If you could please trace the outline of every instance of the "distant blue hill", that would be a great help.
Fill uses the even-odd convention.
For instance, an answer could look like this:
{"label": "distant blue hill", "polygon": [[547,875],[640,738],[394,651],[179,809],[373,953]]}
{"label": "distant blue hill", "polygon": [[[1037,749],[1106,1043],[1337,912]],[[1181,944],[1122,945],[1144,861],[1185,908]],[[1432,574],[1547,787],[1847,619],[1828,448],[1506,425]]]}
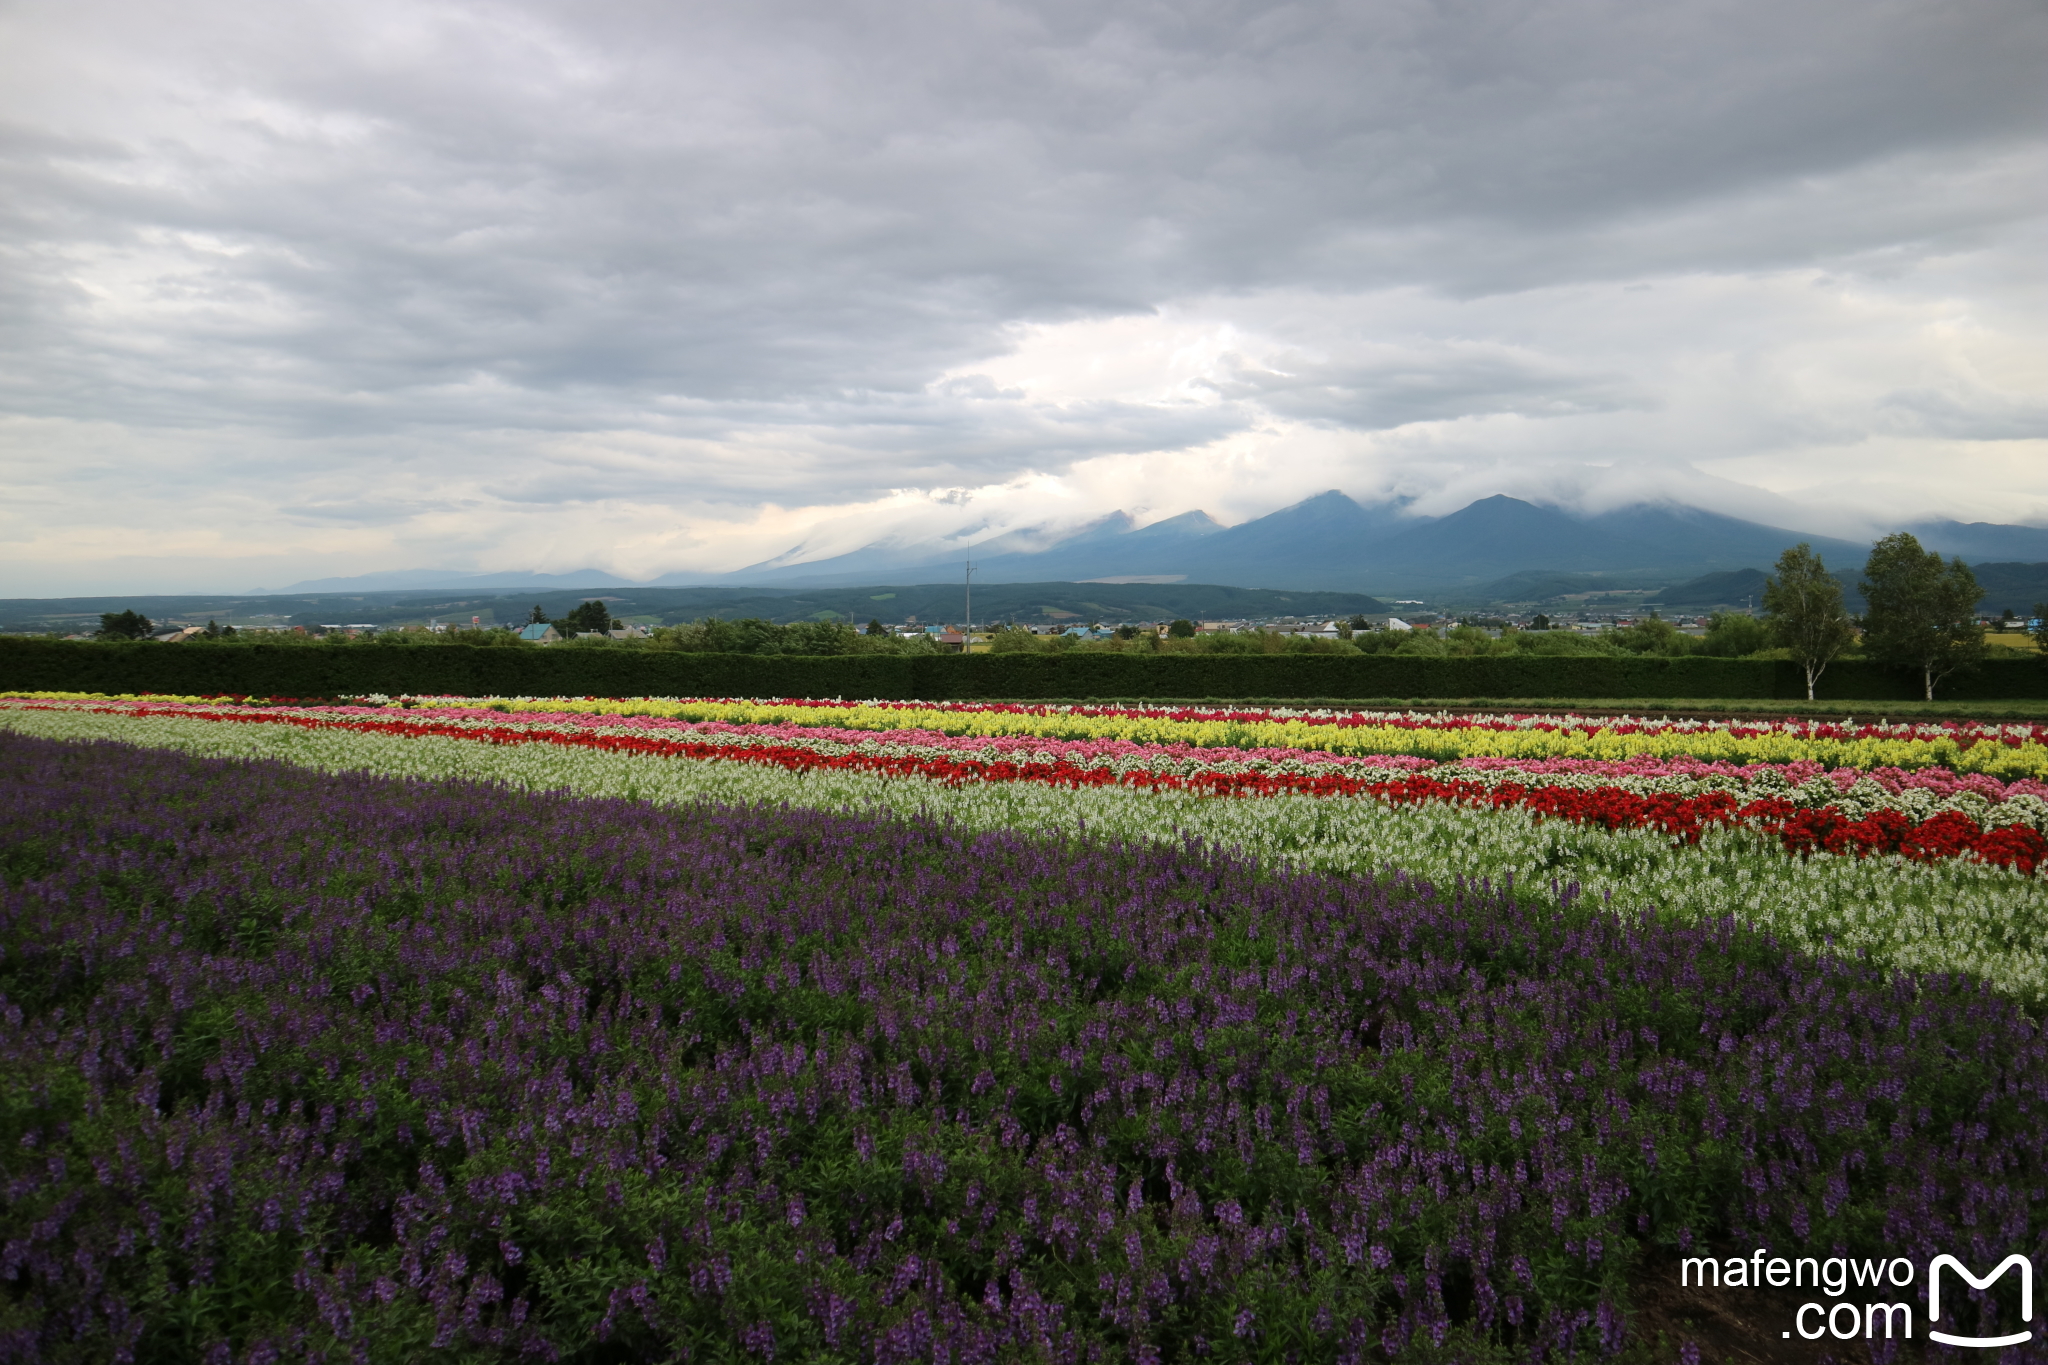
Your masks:
{"label": "distant blue hill", "polygon": [[1861,564],[1868,546],[1669,504],[1646,504],[1586,517],[1504,496],[1488,497],[1440,519],[1410,515],[1398,504],[1363,505],[1333,489],[1252,521],[1224,529],[1200,511],[1135,531],[1120,512],[1044,549],[1001,551],[991,544],[936,553],[940,546],[876,545],[823,561],[796,562],[801,551],[734,573],[728,581],[793,586],[825,586],[867,582],[926,582],[959,573],[970,553],[978,566],[977,581],[993,583],[1155,576],[1255,588],[1404,594],[1466,588],[1525,571],[1637,576],[1636,586],[1654,587],[1713,572],[1769,565],[1786,548],[1804,540],[1835,564]]}
{"label": "distant blue hill", "polygon": [[477,574],[443,570],[403,570],[302,581],[280,589],[252,588],[251,595],[277,595],[360,591],[375,592],[454,589],[536,589],[601,588],[634,586],[631,581],[600,570],[588,569],[559,574],[520,572]]}
{"label": "distant blue hill", "polygon": [[1925,547],[1947,555],[1959,556],[1970,563],[2037,563],[2048,560],[2048,528],[1981,523],[1960,523],[1949,520],[1936,520],[1905,526]]}
{"label": "distant blue hill", "polygon": [[2048,603],[2048,562],[2026,563],[2007,563],[1993,562],[1974,565],[1974,572],[1985,594],[1979,609],[1991,614],[1997,614],[2009,609],[2022,618],[2040,614],[2040,608]]}
{"label": "distant blue hill", "polygon": [[1192,541],[1227,532],[1204,511],[1189,512],[1140,529],[1128,513],[1120,509],[1060,537],[1036,526],[973,544],[948,547],[942,542],[880,542],[830,558],[792,563],[802,547],[727,575],[729,582],[766,585],[825,586],[927,582],[962,574],[969,559],[976,565],[976,580],[983,582],[1081,581],[1092,578],[1182,572],[1126,568],[1133,558],[1164,554],[1170,556]]}
{"label": "distant blue hill", "polygon": [[[1260,518],[1227,528],[1198,510],[1143,527],[1119,509],[1069,531],[1034,525],[975,542],[985,527],[971,524],[946,537],[917,541],[886,539],[831,557],[806,560],[804,544],[730,574],[674,573],[641,585],[603,571],[480,574],[415,570],[299,582],[277,593],[331,593],[406,590],[543,590],[726,586],[798,589],[928,584],[959,578],[971,557],[978,585],[1147,579],[1286,591],[1331,591],[1402,597],[1500,596],[1492,589],[1533,590],[1525,575],[1596,575],[1604,587],[1663,588],[1711,575],[1767,570],[1786,547],[1808,542],[1836,572],[1853,581],[1870,545],[1735,518],[1672,503],[1646,503],[1587,516],[1506,496],[1485,497],[1441,518],[1412,515],[1403,503],[1362,504],[1332,489]],[[2048,560],[2048,528],[1929,520],[1909,527],[1929,548],[1973,562],[2017,565]],[[2031,579],[2007,569],[1999,580],[2010,595],[2023,596]],[[1721,583],[1692,591],[1730,591]]]}
{"label": "distant blue hill", "polygon": [[1825,558],[1844,564],[1865,558],[1868,546],[1669,504],[1640,505],[1584,517],[1502,496],[1483,499],[1439,520],[1415,528],[1374,549],[1364,572],[1393,586],[1441,589],[1530,568],[1569,573],[1636,574],[1647,586],[1704,573],[1770,564],[1789,546],[1806,541]]}
{"label": "distant blue hill", "polygon": [[[1689,582],[1668,587],[1659,595],[1658,604],[1674,608],[1760,607],[1769,575],[1761,569],[1743,569],[1709,574]],[[1838,576],[1853,582],[1855,574],[1838,572]]]}

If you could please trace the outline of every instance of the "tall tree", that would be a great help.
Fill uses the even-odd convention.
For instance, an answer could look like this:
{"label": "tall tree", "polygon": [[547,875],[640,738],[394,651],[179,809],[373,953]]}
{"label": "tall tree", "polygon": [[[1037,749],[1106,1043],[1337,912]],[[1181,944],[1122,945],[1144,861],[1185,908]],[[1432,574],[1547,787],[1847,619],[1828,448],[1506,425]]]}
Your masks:
{"label": "tall tree", "polygon": [[152,620],[130,609],[117,613],[103,613],[101,617],[101,627],[98,633],[101,638],[116,639],[140,639],[149,636],[154,628]]}
{"label": "tall tree", "polygon": [[569,629],[561,632],[566,635],[575,632],[605,632],[612,628],[612,618],[608,605],[600,600],[590,600],[581,604],[570,612],[565,619]]}
{"label": "tall tree", "polygon": [[1868,604],[1865,626],[1865,645],[1879,658],[1918,668],[1923,675],[1925,699],[1932,701],[1937,681],[1974,661],[1984,652],[1983,630],[1974,619],[1974,608],[1983,594],[1971,570],[1958,556],[1945,563],[1937,552],[1924,550],[1912,534],[1899,532],[1875,543],[1860,586]]}
{"label": "tall tree", "polygon": [[1829,663],[1854,639],[1854,629],[1844,609],[1842,587],[1807,542],[1784,551],[1775,564],[1775,576],[1766,582],[1763,597],[1772,642],[1787,649],[1804,670],[1808,701],[1814,700],[1817,681]]}

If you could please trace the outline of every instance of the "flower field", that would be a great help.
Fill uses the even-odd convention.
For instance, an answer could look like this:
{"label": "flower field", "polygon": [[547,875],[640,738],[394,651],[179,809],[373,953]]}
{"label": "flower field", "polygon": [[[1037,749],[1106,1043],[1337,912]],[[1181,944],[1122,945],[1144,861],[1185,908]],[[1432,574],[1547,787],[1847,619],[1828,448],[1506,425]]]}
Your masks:
{"label": "flower field", "polygon": [[[0,724],[59,738],[106,738],[404,776],[491,777],[523,787],[683,804],[705,801],[937,816],[972,830],[1072,830],[1170,842],[1192,836],[1273,864],[1352,873],[1393,869],[1444,882],[1483,878],[1543,897],[1566,882],[1603,901],[1702,922],[1731,915],[1807,950],[1845,951],[1914,971],[1967,971],[2029,1002],[2048,998],[2048,879],[2040,871],[2048,820],[2042,777],[1931,767],[1830,768],[1798,745],[1858,743],[2005,754],[2009,766],[2044,748],[2037,726],[1696,726],[1620,725],[1651,738],[1693,732],[1790,756],[1777,764],[1740,751],[1734,757],[1510,758],[1485,753],[1434,761],[1409,751],[1381,754],[1232,746],[1220,729],[1149,744],[1130,739],[951,734],[930,724],[952,708],[822,703],[445,701],[423,705],[251,706],[203,699],[27,697],[0,705]],[[1564,735],[1598,748],[1608,733],[1571,717],[1440,724],[1443,745],[1465,736]],[[1426,734],[1425,717],[1379,717],[1386,725],[1318,725],[1278,712],[1271,733]],[[960,716],[1095,726],[1124,713],[962,706]],[[896,729],[847,727],[847,716],[901,718]],[[1224,722],[1178,712],[1147,723],[1207,726]]]}
{"label": "flower field", "polygon": [[[2048,989],[2048,750],[2035,727],[1784,725],[785,702],[366,699],[347,705],[45,695],[0,699],[0,1006],[9,1024],[0,1145],[0,1360],[1513,1360],[1674,1352],[1630,1327],[1631,1286],[1678,1249],[1768,1246],[1788,1255],[2044,1256]],[[2013,1304],[1972,1293],[1988,1330]]]}

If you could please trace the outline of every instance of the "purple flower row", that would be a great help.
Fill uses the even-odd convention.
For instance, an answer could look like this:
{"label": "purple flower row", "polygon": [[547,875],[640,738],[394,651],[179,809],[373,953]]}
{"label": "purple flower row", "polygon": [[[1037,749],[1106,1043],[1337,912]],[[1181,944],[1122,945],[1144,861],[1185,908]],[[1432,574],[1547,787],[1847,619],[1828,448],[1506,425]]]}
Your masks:
{"label": "purple flower row", "polygon": [[[0,1180],[0,1359],[583,1358],[745,1353],[765,1358],[1400,1359],[1489,1342],[1526,1358],[1621,1349],[1631,1286],[1678,1249],[1768,1245],[1778,1254],[2041,1256],[2048,1055],[2036,1023],[1972,981],[1894,979],[1852,962],[1797,958],[1729,924],[1690,928],[1618,917],[1570,895],[1537,909],[1482,888],[1277,873],[1211,849],[1037,839],[784,809],[683,811],[0,736]],[[2011,1305],[1977,1296],[1986,1322],[2009,1320]]]}

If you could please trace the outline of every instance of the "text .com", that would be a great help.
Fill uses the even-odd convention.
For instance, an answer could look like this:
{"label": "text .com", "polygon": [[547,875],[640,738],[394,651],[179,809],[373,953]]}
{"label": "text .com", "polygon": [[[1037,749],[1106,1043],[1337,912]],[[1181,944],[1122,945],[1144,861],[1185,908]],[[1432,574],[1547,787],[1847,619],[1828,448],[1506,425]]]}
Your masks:
{"label": "text .com", "polygon": [[[1907,1258],[1782,1258],[1760,1248],[1748,1258],[1685,1258],[1681,1263],[1681,1284],[1690,1287],[1737,1288],[1814,1288],[1834,1302],[1807,1302],[1797,1309],[1793,1328],[1781,1334],[1815,1340],[1830,1336],[1838,1340],[1914,1337],[1916,1297],[1906,1293],[1918,1280],[1918,1267]],[[1981,1277],[1952,1254],[1937,1255],[1927,1266],[1926,1337],[1935,1342],[1958,1347],[1996,1348],[2023,1344],[2031,1339],[2031,1329],[1994,1336],[1966,1335],[1951,1330],[1965,1303],[1956,1280],[1985,1291],[2010,1271],[2017,1271],[2021,1321],[2031,1323],[2033,1308],[2033,1266],[2026,1256],[2013,1253]],[[1864,1290],[1868,1296],[1896,1296],[1900,1302],[1849,1302],[1845,1297],[1853,1290]],[[1944,1309],[1945,1280],[1949,1295]]]}

